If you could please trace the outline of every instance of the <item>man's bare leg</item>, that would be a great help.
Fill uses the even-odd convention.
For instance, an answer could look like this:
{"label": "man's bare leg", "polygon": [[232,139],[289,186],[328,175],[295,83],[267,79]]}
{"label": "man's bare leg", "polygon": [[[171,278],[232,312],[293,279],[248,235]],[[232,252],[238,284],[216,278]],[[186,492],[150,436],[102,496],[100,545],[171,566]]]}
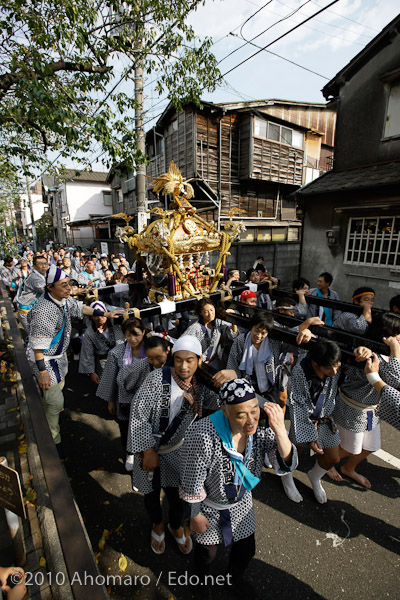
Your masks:
{"label": "man's bare leg", "polygon": [[341,466],[341,471],[345,476],[350,478],[354,480],[362,486],[367,489],[371,489],[371,483],[367,478],[360,474],[355,471],[356,467],[372,452],[368,450],[363,450],[360,454],[354,455],[350,455],[346,462]]}
{"label": "man's bare leg", "polygon": [[[343,477],[341,475],[333,465],[328,471],[327,476],[332,480],[337,482],[341,482],[343,481]],[[339,446],[339,452],[340,460],[346,456],[351,456],[351,454]]]}

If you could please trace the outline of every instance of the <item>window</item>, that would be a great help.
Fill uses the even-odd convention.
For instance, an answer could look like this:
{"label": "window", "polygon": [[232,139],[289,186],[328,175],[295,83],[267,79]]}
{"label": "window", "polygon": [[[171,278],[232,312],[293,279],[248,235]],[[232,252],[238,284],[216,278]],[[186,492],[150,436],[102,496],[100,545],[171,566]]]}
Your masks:
{"label": "window", "polygon": [[350,218],[348,226],[347,239],[345,252],[344,263],[349,264],[392,267],[400,267],[400,261],[399,247],[400,237],[400,217],[376,217]]}
{"label": "window", "polygon": [[387,138],[396,136],[400,136],[400,82],[398,81],[392,84],[390,88],[387,108],[385,125],[384,132],[384,137]]}
{"label": "window", "polygon": [[178,131],[178,124],[177,119],[174,119],[167,127],[165,135],[168,136],[173,134],[173,133]]}
{"label": "window", "polygon": [[288,235],[287,240],[290,241],[299,241],[299,237],[300,229],[299,227],[289,227],[288,230]]}
{"label": "window", "polygon": [[304,139],[303,133],[275,123],[270,122],[254,116],[254,136],[263,138],[289,145],[302,149],[303,149]]}
{"label": "window", "polygon": [[116,191],[117,195],[117,201],[118,203],[122,203],[123,201],[123,195],[122,188],[118,188]]}
{"label": "window", "polygon": [[246,228],[246,231],[240,233],[240,241],[243,242],[254,242],[255,240],[255,229],[251,228]]}
{"label": "window", "polygon": [[287,228],[285,227],[273,227],[272,230],[272,240],[273,242],[286,241],[287,235]]}
{"label": "window", "polygon": [[104,206],[112,206],[111,192],[106,191],[108,192],[103,192],[103,200]]}
{"label": "window", "polygon": [[273,239],[272,238],[271,228],[262,228],[258,229],[257,237],[257,241],[260,242],[269,242]]}
{"label": "window", "polygon": [[267,137],[267,127],[268,123],[267,122],[260,119],[255,119],[254,122],[254,135],[258,137],[262,137],[265,138]]}

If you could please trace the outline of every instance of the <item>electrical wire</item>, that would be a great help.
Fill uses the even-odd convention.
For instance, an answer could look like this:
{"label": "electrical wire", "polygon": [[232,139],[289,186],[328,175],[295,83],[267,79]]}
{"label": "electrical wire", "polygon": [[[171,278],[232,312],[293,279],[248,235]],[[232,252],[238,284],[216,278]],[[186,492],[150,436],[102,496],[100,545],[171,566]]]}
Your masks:
{"label": "electrical wire", "polygon": [[[339,17],[354,23],[358,25],[360,25],[377,33],[380,33],[380,30],[375,29],[367,25],[362,24],[355,20],[330,10],[327,11],[330,12],[335,15]],[[316,2],[315,0],[311,0],[316,6],[320,7],[321,5]]]}
{"label": "electrical wire", "polygon": [[[318,76],[328,81],[330,80],[330,78],[325,76],[299,64],[289,59],[271,51],[267,49],[264,50],[264,51],[283,60],[292,64],[300,68]],[[249,41],[250,45],[251,45],[256,48],[261,49],[261,47],[254,43]]]}
{"label": "electrical wire", "polygon": [[268,0],[268,2],[262,6],[254,13],[247,18],[241,26],[240,33],[241,36],[243,36],[242,31],[245,25],[260,12],[275,0]]}
{"label": "electrical wire", "polygon": [[[343,31],[358,35],[359,36],[367,37],[370,41],[371,35],[360,33],[354,30],[348,29],[345,28],[338,25],[333,25],[335,24],[328,23],[319,19],[315,19],[315,21],[320,23],[334,28],[343,30]],[[291,8],[289,6],[280,0],[276,0],[278,3],[287,8]]]}
{"label": "electrical wire", "polygon": [[319,14],[323,12],[332,5],[336,4],[340,0],[333,0],[330,4],[323,8],[318,11],[294,27],[266,45],[253,54],[242,61],[224,73],[220,78],[220,79],[224,77],[248,61],[256,56],[269,47],[285,37],[312,19]]}
{"label": "electrical wire", "polygon": [[[296,9],[287,15],[281,18],[260,33],[253,37],[250,41],[243,44],[237,48],[232,51],[218,62],[218,65],[229,57],[252,41],[253,41],[271,29],[276,25],[285,20],[290,18],[290,17],[301,9],[305,5],[312,1],[310,0],[306,0],[306,2]],[[240,35],[242,35],[242,30],[244,25],[260,11],[257,11],[247,19],[241,27]],[[269,3],[261,8],[265,8]]]}

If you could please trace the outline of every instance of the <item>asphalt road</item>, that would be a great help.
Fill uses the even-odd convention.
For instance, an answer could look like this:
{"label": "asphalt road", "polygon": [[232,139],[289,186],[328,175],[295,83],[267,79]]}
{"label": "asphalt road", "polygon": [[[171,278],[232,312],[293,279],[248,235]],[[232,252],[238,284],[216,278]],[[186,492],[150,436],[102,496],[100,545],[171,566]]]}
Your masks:
{"label": "asphalt road", "polygon": [[[268,469],[253,494],[257,520],[256,541],[256,554],[246,574],[261,598],[287,600],[325,599],[329,600],[400,599],[399,564],[400,538],[399,469],[372,455],[359,469],[372,483],[372,490],[366,490],[348,480],[339,484],[324,479],[324,485],[329,499],[327,505],[319,505],[314,498],[306,473],[314,461],[313,457],[302,456],[295,478],[305,501],[296,505],[285,496],[279,478]],[[193,567],[191,558],[180,554],[171,536],[166,535],[166,553],[158,557],[150,550],[150,523],[145,512],[141,494],[132,492],[130,478],[124,469],[124,454],[121,446],[118,427],[106,410],[105,403],[95,397],[95,389],[88,378],[77,373],[77,363],[71,363],[65,389],[65,410],[61,418],[62,437],[68,458],[65,465],[94,550],[98,555],[99,568],[105,576],[121,575],[109,589],[110,596],[116,599],[135,598],[148,599],[175,598],[184,600],[206,597],[204,587],[196,585]],[[398,431],[383,422],[382,427],[382,449],[400,459],[400,436]],[[223,573],[227,564],[227,551],[222,547],[215,562],[215,574]],[[214,585],[213,596],[216,600],[232,597],[225,586]],[[110,532],[103,550],[99,552],[98,543],[105,528]],[[122,553],[128,560],[126,571],[120,571],[118,563]]]}

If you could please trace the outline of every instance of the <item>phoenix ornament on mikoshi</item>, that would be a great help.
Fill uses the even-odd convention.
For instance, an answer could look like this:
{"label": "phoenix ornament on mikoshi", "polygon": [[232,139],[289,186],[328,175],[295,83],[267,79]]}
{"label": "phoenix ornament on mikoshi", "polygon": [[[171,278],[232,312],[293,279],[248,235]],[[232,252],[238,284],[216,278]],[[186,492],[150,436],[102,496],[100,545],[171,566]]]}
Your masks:
{"label": "phoenix ornament on mikoshi", "polygon": [[[195,179],[193,178],[188,180],[184,180],[179,169],[173,161],[171,161],[167,172],[153,179],[153,183],[152,187],[154,194],[171,195],[178,207],[188,209],[194,209],[188,201],[195,196],[193,186],[189,183]],[[169,208],[176,208],[172,204]]]}
{"label": "phoenix ornament on mikoshi", "polygon": [[[134,234],[129,223],[117,233],[121,239],[129,244],[142,271],[146,273],[150,299],[154,300],[158,292],[173,300],[191,297],[199,297],[203,294],[215,291],[222,278],[226,277],[226,258],[230,255],[229,250],[232,242],[245,229],[242,223],[233,222],[232,218],[235,212],[244,212],[234,208],[229,213],[230,220],[224,226],[225,231],[219,231],[213,222],[207,221],[198,215],[195,208],[188,201],[194,197],[194,190],[190,182],[194,179],[184,180],[178,167],[171,161],[168,171],[153,179],[152,188],[156,194],[171,195],[173,200],[168,209],[154,208],[149,213],[157,214],[158,218],[145,227],[140,234]],[[210,254],[213,250],[219,253],[214,268],[210,268]]]}

